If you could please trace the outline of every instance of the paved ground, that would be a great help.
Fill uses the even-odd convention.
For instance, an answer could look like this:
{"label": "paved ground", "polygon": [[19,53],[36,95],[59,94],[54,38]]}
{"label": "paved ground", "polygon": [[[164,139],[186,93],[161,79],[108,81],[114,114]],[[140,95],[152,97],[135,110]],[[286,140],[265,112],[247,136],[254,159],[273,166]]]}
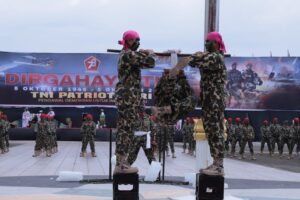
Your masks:
{"label": "paved ground", "polygon": [[[12,146],[10,152],[0,156],[0,200],[6,200],[10,199],[21,200],[38,200],[43,199],[48,200],[69,200],[67,199],[101,200],[112,199],[112,183],[90,184],[89,182],[98,182],[94,180],[107,179],[108,174],[109,146],[106,142],[96,142],[97,158],[88,157],[84,158],[79,158],[80,146],[80,142],[59,142],[59,152],[50,158],[43,156],[36,158],[32,157],[34,141],[12,141]],[[300,199],[300,157],[296,157],[292,160],[280,159],[277,156],[272,158],[267,155],[257,156],[257,161],[230,159],[225,159],[225,180],[227,188],[225,190],[225,200],[236,200],[240,199],[255,200],[281,200]],[[171,200],[169,199],[186,200],[195,199],[195,190],[192,185],[150,184],[140,183],[140,200]],[[167,157],[166,162],[166,180],[179,180],[183,181],[185,174],[196,173],[195,164],[197,158],[181,153],[181,144],[176,144],[177,158],[174,159]],[[67,171],[83,171],[85,181],[81,182],[57,182],[56,179],[59,171]],[[140,178],[146,174],[149,166],[143,153],[141,151],[137,161],[134,165],[139,165],[140,174]],[[260,144],[255,144],[256,149]]]}

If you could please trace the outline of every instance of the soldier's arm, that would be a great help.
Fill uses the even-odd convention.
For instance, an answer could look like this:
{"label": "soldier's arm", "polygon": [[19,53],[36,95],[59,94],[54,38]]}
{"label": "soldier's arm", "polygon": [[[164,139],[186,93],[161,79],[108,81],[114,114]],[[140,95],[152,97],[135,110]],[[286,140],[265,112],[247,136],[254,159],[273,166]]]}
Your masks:
{"label": "soldier's arm", "polygon": [[189,64],[191,67],[195,67],[200,69],[211,70],[211,71],[223,69],[223,56],[220,55],[222,54],[214,53],[210,53],[205,55],[200,55],[194,54],[194,55],[189,63]]}
{"label": "soldier's arm", "polygon": [[127,51],[122,57],[122,61],[129,64],[129,67],[149,68],[154,68],[155,64],[155,60],[153,55],[152,54],[148,54],[144,52]]}

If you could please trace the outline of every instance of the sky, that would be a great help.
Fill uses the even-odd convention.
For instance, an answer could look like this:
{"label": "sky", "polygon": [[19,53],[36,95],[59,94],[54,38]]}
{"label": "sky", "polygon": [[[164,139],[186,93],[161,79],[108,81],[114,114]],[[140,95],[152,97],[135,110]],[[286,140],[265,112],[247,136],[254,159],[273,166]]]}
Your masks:
{"label": "sky", "polygon": [[[204,0],[0,0],[0,51],[25,52],[78,53],[105,53],[108,48],[117,49],[122,47],[116,43],[121,38],[124,31],[131,29],[138,31],[141,38],[141,48],[154,50],[160,52],[172,49],[179,49],[184,53],[190,53],[203,50],[204,32]],[[300,25],[300,0],[220,0],[219,32],[222,34],[228,53],[234,56],[270,56],[270,52],[275,56],[286,56],[288,49],[291,56],[300,56]]]}

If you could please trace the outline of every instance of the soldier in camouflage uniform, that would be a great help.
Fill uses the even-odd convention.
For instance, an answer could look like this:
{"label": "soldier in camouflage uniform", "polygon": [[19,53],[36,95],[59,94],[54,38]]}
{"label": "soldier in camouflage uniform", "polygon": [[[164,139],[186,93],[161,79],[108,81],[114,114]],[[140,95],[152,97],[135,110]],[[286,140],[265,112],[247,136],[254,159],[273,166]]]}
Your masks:
{"label": "soldier in camouflage uniform", "polygon": [[96,125],[91,114],[87,114],[83,123],[82,124],[80,132],[82,136],[82,146],[81,150],[80,157],[85,157],[86,155],[86,149],[89,142],[90,145],[91,153],[92,157],[96,157],[95,147],[95,143],[94,138],[96,135]]}
{"label": "soldier in camouflage uniform", "polygon": [[252,141],[254,140],[255,135],[253,127],[249,124],[249,118],[245,118],[243,122],[244,122],[242,134],[241,143],[240,155],[239,159],[245,159],[244,154],[245,147],[247,143],[250,150],[251,156],[251,160],[256,160],[255,156],[254,158],[254,153]]}
{"label": "soldier in camouflage uniform", "polygon": [[0,114],[0,153],[3,154],[5,153],[6,146],[5,141],[5,122],[3,118],[3,114]]}
{"label": "soldier in camouflage uniform", "polygon": [[189,129],[188,134],[189,132],[188,138],[189,136],[188,140],[189,138],[189,154],[193,156],[194,155],[195,157],[196,153],[195,154],[196,146],[196,141],[194,137],[194,126],[195,126],[193,118],[190,118],[190,123],[188,127]]}
{"label": "soldier in camouflage uniform", "polygon": [[280,152],[280,137],[282,129],[281,125],[278,122],[278,118],[274,117],[276,118],[273,118],[272,124],[270,126],[271,135],[272,147],[272,155],[274,154],[275,150],[275,144],[277,144],[278,152]]}
{"label": "soldier in camouflage uniform", "polygon": [[[189,141],[189,136],[190,128],[189,124],[190,126],[190,119],[191,118],[187,117],[184,122],[182,129],[183,141],[183,152],[181,153],[185,153],[186,149],[187,149],[187,145]],[[188,148],[189,150],[189,147]]]}
{"label": "soldier in camouflage uniform", "polygon": [[236,156],[235,154],[236,150],[236,145],[238,142],[240,149],[241,147],[241,141],[243,126],[240,122],[241,122],[241,120],[238,116],[236,119],[235,117],[235,122],[236,122],[234,126],[233,124],[233,131],[231,137],[232,141],[231,146],[231,155],[230,157],[232,158]]}
{"label": "soldier in camouflage uniform", "polygon": [[226,67],[224,63],[224,59],[223,52],[225,52],[225,47],[221,35],[215,31],[208,33],[205,45],[207,52],[204,53],[198,52],[193,55],[189,65],[193,67],[199,68],[201,76],[200,89],[201,87],[200,99],[203,115],[204,128],[207,136],[211,154],[214,160],[212,165],[209,166],[205,169],[200,170],[201,173],[209,175],[224,175],[223,163],[224,153],[224,129],[223,125],[224,117],[224,111],[226,106],[225,97],[226,92],[224,87],[226,80]]}
{"label": "soldier in camouflage uniform", "polygon": [[252,63],[248,63],[246,66],[246,70],[242,73],[242,77],[244,86],[244,92],[255,92],[256,90],[256,86],[258,85],[262,85],[263,83],[263,81],[261,79],[252,69],[253,64]]}
{"label": "soldier in camouflage uniform", "polygon": [[50,141],[51,150],[52,154],[56,153],[57,151],[57,137],[56,133],[57,125],[55,121],[53,116],[48,116],[49,129]]}
{"label": "soldier in camouflage uniform", "polygon": [[227,121],[226,125],[227,133],[227,138],[225,142],[225,149],[227,152],[228,155],[230,151],[229,147],[229,144],[232,144],[232,136],[234,133],[234,125],[232,123],[232,118],[228,118]]}
{"label": "soldier in camouflage uniform", "polygon": [[50,134],[49,128],[49,124],[46,120],[47,116],[46,114],[41,114],[40,119],[40,120],[37,124],[36,145],[35,143],[33,158],[39,156],[43,148],[45,148],[46,152],[46,156],[49,157],[51,156],[50,145],[50,139],[49,132]]}
{"label": "soldier in camouflage uniform", "polygon": [[115,103],[117,107],[117,124],[116,147],[116,153],[117,161],[114,174],[121,173],[137,173],[139,169],[134,168],[127,164],[127,155],[132,144],[134,123],[138,118],[139,109],[141,98],[141,69],[152,68],[155,66],[155,61],[153,51],[147,50],[149,51],[143,50],[137,51],[140,39],[138,33],[134,31],[126,31],[123,35],[123,39],[118,43],[123,45],[123,48],[120,54],[118,62],[118,78],[119,82],[116,84],[115,93]]}
{"label": "soldier in camouflage uniform", "polygon": [[281,129],[280,140],[280,148],[279,155],[280,153],[280,158],[284,157],[283,156],[284,145],[287,144],[288,149],[289,153],[288,160],[292,158],[292,154],[291,149],[293,134],[293,130],[292,128],[288,126],[288,122],[289,121],[285,120]]}
{"label": "soldier in camouflage uniform", "polygon": [[7,152],[9,151],[9,145],[10,147],[9,142],[9,134],[8,132],[10,128],[10,123],[7,118],[7,115],[3,114],[2,118],[4,121],[4,135],[5,147],[4,151]]}
{"label": "soldier in camouflage uniform", "polygon": [[[137,120],[134,125],[134,136],[132,144],[131,149],[129,149],[128,162],[131,166],[133,164],[137,157],[140,147],[143,149],[148,160],[149,164],[151,164],[152,160],[155,160],[151,146],[152,142],[154,138],[154,133],[151,132],[151,127],[150,116],[144,112],[144,106],[141,106],[140,116]],[[149,146],[147,146],[147,139],[149,139],[148,144],[149,142]]]}
{"label": "soldier in camouflage uniform", "polygon": [[270,126],[269,127],[268,122],[269,121],[265,120],[264,119],[263,124],[260,129],[261,135],[261,153],[260,153],[262,156],[263,152],[265,143],[267,143],[268,148],[270,156],[272,155],[271,139],[271,135]]}
{"label": "soldier in camouflage uniform", "polygon": [[297,155],[299,155],[300,147],[300,131],[299,118],[295,117],[293,121],[294,121],[293,127],[294,131],[293,130],[294,136],[294,143],[293,141],[291,150],[293,151],[295,145],[297,145],[296,150]]}

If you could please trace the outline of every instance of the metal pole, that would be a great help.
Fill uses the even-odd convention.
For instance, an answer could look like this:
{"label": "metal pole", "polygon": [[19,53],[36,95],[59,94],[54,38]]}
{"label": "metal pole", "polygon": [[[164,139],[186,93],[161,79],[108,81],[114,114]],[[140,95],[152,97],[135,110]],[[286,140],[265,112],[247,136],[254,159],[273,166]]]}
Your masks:
{"label": "metal pole", "polygon": [[220,0],[205,0],[205,24],[204,31],[205,29],[204,36],[204,40],[206,40],[207,34],[210,32],[215,31],[219,31],[219,8]]}

